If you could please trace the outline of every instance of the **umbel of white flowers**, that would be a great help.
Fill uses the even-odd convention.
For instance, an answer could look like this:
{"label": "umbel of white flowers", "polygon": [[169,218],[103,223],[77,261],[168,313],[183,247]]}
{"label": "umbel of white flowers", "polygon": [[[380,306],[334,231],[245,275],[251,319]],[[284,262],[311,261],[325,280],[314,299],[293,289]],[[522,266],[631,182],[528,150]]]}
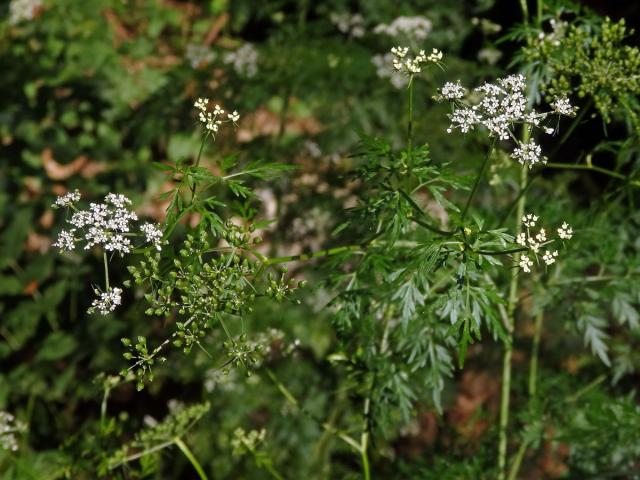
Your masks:
{"label": "umbel of white flowers", "polygon": [[200,122],[204,125],[205,129],[215,135],[218,131],[220,126],[224,123],[232,123],[235,127],[240,117],[238,112],[234,111],[225,115],[225,110],[218,105],[214,105],[213,110],[209,110],[208,106],[209,102],[209,98],[200,98],[194,103],[194,107],[199,111],[198,117]]}
{"label": "umbel of white flowers", "polygon": [[532,128],[542,129],[546,134],[553,134],[556,129],[544,125],[545,121],[554,114],[574,117],[576,111],[567,98],[556,98],[551,104],[552,111],[538,112],[528,107],[525,94],[526,86],[526,78],[519,74],[498,79],[495,83],[486,83],[474,89],[475,93],[480,95],[480,100],[472,105],[464,101],[468,91],[458,82],[446,82],[433,99],[440,101],[450,101],[454,111],[449,115],[451,123],[447,130],[448,134],[456,130],[466,133],[479,126],[486,128],[490,136],[499,140],[512,140],[517,144],[511,154],[512,158],[530,169],[537,163],[547,163],[539,145],[533,141],[521,142],[514,133],[517,125],[527,125]]}
{"label": "umbel of white flowers", "polygon": [[76,190],[57,198],[52,207],[57,208],[65,207],[75,211],[66,221],[72,227],[60,232],[57,240],[53,245],[63,251],[73,251],[80,243],[86,251],[95,246],[100,246],[109,252],[117,252],[123,255],[130,252],[132,248],[131,237],[143,236],[145,241],[155,246],[156,250],[161,250],[163,233],[157,225],[147,223],[140,225],[138,234],[132,231],[132,222],[139,220],[137,215],[127,207],[132,203],[125,195],[110,193],[104,197],[103,203],[89,203],[89,210],[79,210],[75,205],[81,199],[80,191]]}
{"label": "umbel of white flowers", "polygon": [[[143,243],[150,243],[160,252],[163,242],[163,233],[159,226],[149,223],[145,223],[139,226],[136,233],[133,228],[133,223],[138,221],[137,215],[128,208],[132,202],[125,195],[109,193],[104,198],[103,203],[90,203],[88,210],[79,210],[76,205],[81,197],[79,191],[75,190],[57,198],[52,207],[57,208],[69,208],[73,213],[66,221],[72,227],[60,232],[57,240],[53,245],[63,251],[71,251],[80,245],[85,251],[95,246],[101,246],[105,252],[117,252],[122,256],[130,252],[133,246],[130,238],[143,237]],[[104,315],[114,311],[117,306],[122,303],[122,288],[108,286],[108,281],[104,291],[94,288],[96,296],[87,312],[91,314],[98,312]]]}
{"label": "umbel of white flowers", "polygon": [[395,70],[405,75],[410,76],[421,73],[423,65],[430,63],[439,63],[443,56],[442,52],[434,48],[428,56],[424,50],[420,50],[418,54],[414,57],[408,56],[409,48],[397,46],[390,49],[393,56],[393,66]]}
{"label": "umbel of white flowers", "polygon": [[[558,250],[545,249],[544,253],[541,252],[542,248],[554,243],[556,239],[548,238],[544,228],[540,228],[539,232],[535,234],[531,231],[537,224],[539,217],[533,214],[525,214],[522,218],[522,224],[527,230],[517,235],[516,240],[517,244],[527,249],[527,253],[521,253],[519,260],[519,267],[526,273],[530,273],[534,263],[529,255],[533,255],[537,263],[539,263],[539,255],[542,253],[542,262],[547,266],[554,264],[558,256]],[[562,226],[556,230],[560,240],[570,240],[573,235],[573,229],[564,221]]]}

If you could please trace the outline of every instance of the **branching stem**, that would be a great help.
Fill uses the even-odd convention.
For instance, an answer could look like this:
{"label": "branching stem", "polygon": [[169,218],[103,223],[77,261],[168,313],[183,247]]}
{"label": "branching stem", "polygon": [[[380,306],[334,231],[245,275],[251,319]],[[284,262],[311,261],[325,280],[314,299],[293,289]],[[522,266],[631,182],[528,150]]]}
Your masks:
{"label": "branching stem", "polygon": [[492,153],[495,145],[495,139],[491,145],[481,165],[474,182],[473,186],[461,215],[461,223],[464,222],[467,212],[474,197],[482,177]]}
{"label": "branching stem", "polygon": [[[509,417],[510,389],[511,385],[511,371],[513,335],[515,322],[515,313],[518,300],[518,275],[514,274],[511,279],[509,291],[507,310],[507,333],[508,337],[505,347],[503,358],[503,362],[499,432],[498,459],[498,480],[505,480],[508,439],[507,433]],[[526,196],[523,193],[517,203],[516,212],[516,227],[515,231],[516,235],[520,233],[522,229],[522,218],[524,210]],[[521,171],[520,186],[523,191],[527,183],[528,169],[523,167]],[[525,128],[523,135],[523,143],[529,140],[529,130]],[[520,254],[515,252],[514,259],[514,265],[519,264]]]}
{"label": "branching stem", "polygon": [[107,292],[110,290],[109,274],[107,253],[103,251],[104,274],[105,272],[105,288]]}
{"label": "branching stem", "polygon": [[190,462],[198,474],[201,480],[209,480],[205,473],[202,467],[191,451],[181,438],[177,437],[173,440],[176,445]]}

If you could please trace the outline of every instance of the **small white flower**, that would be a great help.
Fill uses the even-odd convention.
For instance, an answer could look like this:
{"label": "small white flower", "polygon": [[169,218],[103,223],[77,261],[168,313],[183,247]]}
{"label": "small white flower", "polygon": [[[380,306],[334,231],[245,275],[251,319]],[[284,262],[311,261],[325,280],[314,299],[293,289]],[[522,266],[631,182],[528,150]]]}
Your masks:
{"label": "small white flower", "polygon": [[159,251],[161,250],[161,246],[163,234],[161,230],[155,225],[148,223],[144,223],[139,229],[144,233],[147,242],[154,244],[157,250]]}
{"label": "small white flower", "polygon": [[556,262],[556,259],[558,255],[558,251],[556,250],[552,252],[550,251],[546,251],[543,256],[543,260],[546,265],[551,265]]}
{"label": "small white flower", "polygon": [[461,86],[460,81],[456,82],[448,82],[444,84],[440,90],[440,95],[442,99],[451,100],[460,99],[464,97],[467,91]]}
{"label": "small white flower", "polygon": [[34,18],[36,11],[42,7],[42,0],[12,0],[9,6],[9,25],[15,25],[26,20],[31,20]]}
{"label": "small white flower", "polygon": [[198,98],[194,104],[194,107],[203,112],[206,111],[209,100],[208,98]]}
{"label": "small white flower", "polygon": [[81,197],[80,193],[77,189],[73,192],[70,192],[62,196],[57,197],[55,203],[51,205],[54,208],[66,207],[70,206],[79,201]]}
{"label": "small white flower", "polygon": [[27,426],[22,422],[18,420],[11,414],[4,411],[0,411],[0,449],[14,452],[18,450],[18,442],[15,434],[24,432],[27,430]]}
{"label": "small white flower", "polygon": [[68,231],[62,230],[59,234],[58,238],[56,242],[51,245],[58,248],[62,251],[71,251],[75,249],[75,239],[74,235],[75,229],[72,229]]}
{"label": "small white flower", "polygon": [[514,149],[511,156],[521,164],[528,166],[530,170],[536,163],[546,163],[546,160],[542,156],[541,146],[533,142],[529,143],[524,143]]}
{"label": "small white flower", "polygon": [[544,228],[541,228],[539,232],[535,237],[535,240],[540,243],[544,243],[546,240],[546,233]]}
{"label": "small white flower", "polygon": [[522,222],[526,227],[530,228],[535,227],[536,223],[537,222],[539,217],[533,214],[525,214],[522,218]]}
{"label": "small white flower", "polygon": [[526,255],[521,255],[519,263],[520,268],[524,271],[524,272],[529,273],[531,272],[531,268],[533,264],[532,260]]}
{"label": "small white flower", "polygon": [[572,227],[571,227],[565,222],[564,221],[562,225],[558,230],[558,234],[560,238],[564,240],[568,240],[572,238],[573,234],[573,232]]}
{"label": "small white flower", "polygon": [[436,63],[438,63],[443,57],[443,53],[437,49],[433,48],[431,53],[427,59],[431,62]]}
{"label": "small white flower", "polygon": [[225,114],[225,110],[218,104],[214,105],[213,111],[208,111],[208,106],[209,100],[200,98],[194,103],[194,107],[199,111],[198,116],[199,120],[209,132],[218,133],[220,126],[224,123],[231,123],[235,125],[238,120],[239,120],[240,116],[238,112],[234,110],[233,112],[226,115],[226,119],[222,120],[222,116]]}
{"label": "small white flower", "polygon": [[422,69],[421,66],[428,62],[437,62],[442,59],[442,53],[436,49],[427,57],[426,52],[422,50],[413,58],[407,56],[409,50],[408,47],[394,47],[390,50],[393,57],[393,66],[395,70],[408,76],[410,76],[421,73]]}
{"label": "small white flower", "polygon": [[554,128],[548,127],[544,127],[544,132],[549,135],[551,135],[555,132]]}
{"label": "small white flower", "polygon": [[551,104],[552,109],[553,108],[554,112],[560,115],[569,116],[574,116],[576,112],[577,108],[572,106],[569,101],[567,97],[556,97]]}
{"label": "small white flower", "polygon": [[539,242],[537,242],[534,238],[530,237],[529,237],[527,241],[528,241],[528,245],[530,250],[536,255],[539,251],[540,246],[541,246]]}
{"label": "small white flower", "polygon": [[86,313],[92,314],[98,311],[100,314],[105,315],[115,310],[121,303],[121,299],[122,289],[115,287],[103,292],[96,290],[98,298],[94,299],[91,306]]}
{"label": "small white flower", "polygon": [[527,237],[525,233],[523,232],[521,233],[519,233],[516,237],[516,243],[519,245],[527,247]]}

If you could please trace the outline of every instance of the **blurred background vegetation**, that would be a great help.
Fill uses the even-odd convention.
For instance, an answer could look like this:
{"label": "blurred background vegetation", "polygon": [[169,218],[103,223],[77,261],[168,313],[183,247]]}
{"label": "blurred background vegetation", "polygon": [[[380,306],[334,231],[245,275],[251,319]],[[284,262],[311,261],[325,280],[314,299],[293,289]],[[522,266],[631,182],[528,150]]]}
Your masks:
{"label": "blurred background vegetation", "polygon": [[[209,409],[190,413],[200,421],[183,437],[211,479],[270,478],[265,464],[273,464],[287,478],[359,478],[360,465],[343,444],[322,430],[312,416],[349,422],[355,411],[349,372],[329,361],[342,347],[326,305],[331,296],[323,281],[331,274],[331,264],[291,265],[291,274],[311,281],[299,304],[263,305],[248,320],[251,331],[267,335],[273,349],[264,371],[247,378],[236,369],[225,375],[203,351],[172,355],[167,367],[157,368],[155,381],[139,393],[132,382],[110,386],[110,377],[124,367],[120,337],[159,335],[165,325],[144,315],[138,294],[130,294],[115,316],[86,316],[102,260],[95,254],[61,256],[50,247],[62,220],[49,208],[56,196],[77,188],[90,199],[115,191],[131,197],[140,215],[162,221],[167,204],[159,195],[171,188],[171,179],[151,164],[195,158],[201,139],[192,107],[195,97],[204,96],[242,114],[239,130],[222,134],[206,154],[202,165],[215,170],[216,160],[235,150],[244,160],[267,159],[298,167],[274,181],[255,181],[258,198],[233,207],[255,210],[266,221],[264,255],[295,255],[337,245],[330,233],[345,220],[345,210],[355,206],[361,184],[349,177],[360,135],[384,135],[399,147],[405,138],[404,83],[393,75],[386,52],[396,44],[443,50],[446,67],[416,89],[416,140],[429,144],[432,157],[445,158],[466,168],[481,159],[483,139],[447,135],[446,107],[432,101],[436,88],[449,79],[471,86],[511,71],[525,71],[534,81],[533,102],[556,89],[569,90],[582,111],[567,140],[547,146],[551,162],[595,164],[616,172],[622,179],[595,172],[545,169],[532,187],[534,201],[545,214],[583,226],[569,270],[579,277],[611,275],[612,282],[549,287],[524,306],[514,354],[515,369],[524,369],[535,312],[546,304],[551,308],[541,360],[543,398],[563,398],[592,384],[579,408],[524,404],[516,409],[520,424],[532,426],[531,438],[543,438],[523,461],[522,478],[606,478],[636,478],[640,451],[640,415],[632,392],[638,384],[640,288],[628,273],[640,268],[638,189],[625,180],[638,174],[638,80],[605,86],[602,69],[585,75],[594,58],[579,59],[582,36],[570,44],[536,43],[525,33],[519,1],[253,0],[180,1],[176,0],[13,0],[0,5],[0,407],[29,427],[16,435],[18,450],[0,450],[0,476],[7,479],[198,478],[191,464],[174,446],[117,469],[100,470],[107,460],[151,421],[178,414],[180,406],[208,402]],[[492,478],[499,392],[499,344],[488,340],[470,347],[464,371],[456,371],[444,387],[443,414],[438,414],[428,396],[414,398],[415,414],[409,422],[394,414],[373,445],[373,478]],[[625,17],[629,31],[640,22],[639,3],[591,1],[576,4],[552,1],[545,4],[543,29],[550,35],[557,31],[550,21],[586,24],[596,36],[609,16],[614,24]],[[495,167],[491,174],[496,196],[480,199],[487,208],[511,195],[516,173]],[[242,455],[233,443],[237,428],[267,432],[259,455]],[[391,22],[402,16],[423,18],[410,33],[391,31]],[[267,369],[303,403],[307,416],[290,406]],[[638,33],[610,46],[613,53],[638,44]],[[214,353],[223,339],[215,331],[205,342]],[[124,263],[111,274],[120,282],[129,277]],[[513,388],[525,392],[525,374]],[[223,190],[219,200],[233,202]]]}

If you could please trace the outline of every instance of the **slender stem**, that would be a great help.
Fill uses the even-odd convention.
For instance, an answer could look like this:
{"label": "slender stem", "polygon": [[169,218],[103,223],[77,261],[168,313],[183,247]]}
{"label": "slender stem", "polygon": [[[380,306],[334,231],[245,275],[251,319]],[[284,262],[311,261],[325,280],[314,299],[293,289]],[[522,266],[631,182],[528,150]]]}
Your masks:
{"label": "slender stem", "polygon": [[[204,147],[208,138],[211,132],[207,131],[202,141],[196,161],[194,165],[196,167],[198,167],[203,153]],[[194,181],[191,187],[191,203],[193,204],[195,198],[196,182],[197,181]]]}
{"label": "slender stem", "polygon": [[363,475],[364,480],[370,480],[370,469],[368,455],[369,426],[369,424],[370,396],[366,397],[364,405],[363,418],[363,430],[361,435],[360,448],[360,452],[362,461]]}
{"label": "slender stem", "polygon": [[105,272],[105,287],[106,291],[109,291],[110,289],[109,277],[108,262],[107,253],[103,251],[104,274]]}
{"label": "slender stem", "polygon": [[261,462],[261,464],[260,465],[264,467],[271,475],[271,476],[277,480],[284,480],[284,477],[277,471],[275,469],[269,460],[266,462]]}
{"label": "slender stem", "polygon": [[363,478],[366,480],[370,480],[371,476],[370,473],[370,469],[367,451],[366,448],[361,450],[361,456],[363,468]]}
{"label": "slender stem", "polygon": [[136,453],[128,456],[123,459],[117,463],[109,465],[108,469],[114,469],[120,466],[132,461],[168,447],[173,444],[175,439],[173,439],[156,445],[150,448]]}
{"label": "slender stem", "polygon": [[532,351],[531,355],[528,388],[529,395],[532,397],[536,395],[538,361],[540,341],[544,317],[544,311],[540,310],[536,315],[534,327],[534,334],[532,346]]}
{"label": "slender stem", "polygon": [[[508,337],[504,353],[503,362],[500,416],[499,425],[498,466],[498,480],[505,480],[505,473],[507,453],[507,442],[508,444],[507,432],[509,417],[510,390],[511,384],[511,367],[513,343],[513,334],[515,322],[514,316],[518,300],[518,275],[514,274],[511,279],[509,291],[507,310],[507,333]],[[520,233],[522,229],[522,218],[524,210],[526,196],[523,194],[519,200],[516,209],[516,235]],[[523,190],[527,183],[528,169],[523,167],[521,171],[520,186]],[[528,129],[525,129],[523,135],[523,141],[528,141],[529,133]],[[515,265],[519,264],[520,253],[515,253],[514,260]]]}
{"label": "slender stem", "polygon": [[[536,396],[537,371],[540,341],[544,317],[544,311],[540,310],[536,315],[534,329],[534,334],[530,364],[528,391],[530,397]],[[521,443],[512,463],[507,480],[516,480],[524,456],[529,446],[529,442],[525,440]]]}
{"label": "slender stem", "polygon": [[[446,236],[451,236],[456,232],[452,232],[439,229],[419,220],[412,216],[411,221],[435,233]],[[397,192],[406,199],[409,204],[417,213],[426,218],[427,216],[423,210],[417,205],[410,195],[405,192],[405,191],[401,189],[397,191]]]}
{"label": "slender stem", "polygon": [[407,137],[407,152],[409,164],[411,168],[413,164],[412,159],[413,135],[413,88],[414,90],[413,81],[413,76],[410,76],[409,80],[408,91],[408,114]]}
{"label": "slender stem", "polygon": [[270,379],[274,382],[278,389],[288,401],[290,403],[304,414],[319,424],[325,430],[335,435],[349,445],[356,451],[360,452],[361,446],[359,443],[346,433],[340,431],[328,423],[319,419],[301,405],[300,403],[287,388],[277,377],[271,369],[266,369],[266,372]]}
{"label": "slender stem", "polygon": [[528,441],[523,441],[520,446],[517,452],[508,475],[507,480],[516,480],[522,461],[527,450],[529,445]]}
{"label": "slender stem", "polygon": [[593,171],[616,178],[623,180],[629,180],[631,185],[636,186],[640,186],[640,180],[631,180],[623,174],[590,164],[576,164],[554,163],[548,163],[544,166],[548,168],[571,170],[584,170]]}
{"label": "slender stem", "polygon": [[544,0],[538,0],[537,3],[537,21],[539,26],[541,26],[542,22],[543,11],[544,5]]}
{"label": "slender stem", "polygon": [[491,256],[495,256],[511,254],[518,253],[526,250],[528,249],[524,247],[520,247],[518,248],[514,248],[514,249],[498,251],[480,250],[475,250],[475,253],[478,253],[484,255]]}
{"label": "slender stem", "polygon": [[311,259],[335,255],[346,252],[357,252],[362,250],[362,245],[350,245],[348,246],[334,247],[336,248],[322,250],[305,254],[294,255],[279,257],[269,258],[264,261],[264,265],[268,266],[269,265],[285,263],[302,260],[303,261]]}
{"label": "slender stem", "polygon": [[461,215],[461,224],[464,220],[470,205],[472,200],[476,192],[485,169],[488,163],[490,157],[493,151],[495,144],[495,139],[491,145],[483,161],[475,179],[472,189],[466,203],[463,211]]}
{"label": "slender stem", "polygon": [[198,474],[201,480],[209,480],[205,473],[202,467],[191,451],[188,447],[182,440],[180,437],[174,439],[174,442],[190,462]]}
{"label": "slender stem", "polygon": [[567,403],[572,403],[577,401],[580,397],[588,392],[606,380],[606,375],[601,375],[593,381],[578,391],[574,394],[566,398],[565,401]]}
{"label": "slender stem", "polygon": [[520,0],[520,6],[522,11],[524,23],[528,23],[529,18],[529,14],[527,0]]}

